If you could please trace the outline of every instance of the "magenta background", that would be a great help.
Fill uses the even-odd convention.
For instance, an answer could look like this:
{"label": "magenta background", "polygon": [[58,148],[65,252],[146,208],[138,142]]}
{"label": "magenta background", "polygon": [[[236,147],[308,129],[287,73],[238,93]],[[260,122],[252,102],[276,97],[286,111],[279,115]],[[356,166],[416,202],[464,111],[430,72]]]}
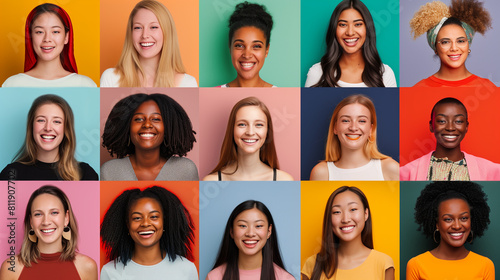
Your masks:
{"label": "magenta background", "polygon": [[199,131],[200,147],[200,161],[199,170],[201,179],[208,174],[216,165],[219,159],[221,146],[225,133],[230,112],[235,103],[244,98],[251,96],[255,96],[265,103],[271,113],[274,129],[275,144],[280,165],[280,169],[287,172],[293,176],[294,180],[300,180],[300,88],[261,88],[257,89],[251,88],[200,88],[200,93],[199,97],[200,105],[200,127]]}
{"label": "magenta background", "polygon": [[[78,252],[91,257],[98,265],[100,260],[99,249],[99,242],[100,238],[99,233],[100,228],[99,197],[99,181],[80,182],[62,181],[15,181],[16,195],[16,208],[15,213],[17,218],[16,223],[16,255],[20,251],[23,239],[24,231],[24,216],[29,198],[33,192],[40,187],[46,185],[53,185],[63,190],[70,200],[73,211],[77,221],[79,231]],[[0,239],[0,261],[6,259],[9,248],[12,244],[7,244],[7,239],[9,232],[6,227],[8,214],[6,205],[7,203],[7,181],[1,181],[1,189],[0,198],[2,207],[0,212],[1,226],[2,227]]]}
{"label": "magenta background", "polygon": [[198,88],[101,88],[100,101],[100,130],[101,136],[100,161],[101,165],[108,160],[112,159],[106,149],[102,145],[102,134],[108,115],[112,108],[118,101],[127,96],[138,93],[144,93],[148,94],[159,93],[165,94],[169,96],[179,103],[184,109],[188,115],[193,125],[193,130],[197,132],[196,136],[197,142],[195,142],[192,150],[187,154],[187,158],[191,159],[199,169],[200,160],[199,159],[199,121],[198,98]]}

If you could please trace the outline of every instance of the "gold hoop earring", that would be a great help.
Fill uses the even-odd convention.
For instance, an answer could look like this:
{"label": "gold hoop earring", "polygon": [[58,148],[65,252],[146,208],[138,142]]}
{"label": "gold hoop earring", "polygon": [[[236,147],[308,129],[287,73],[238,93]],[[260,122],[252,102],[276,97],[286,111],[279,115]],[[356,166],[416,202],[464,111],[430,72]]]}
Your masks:
{"label": "gold hoop earring", "polygon": [[436,240],[436,236],[435,233],[438,232],[439,234],[439,230],[437,229],[436,229],[433,234],[433,238],[435,243],[440,243]]}
{"label": "gold hoop earring", "polygon": [[471,49],[469,49],[468,51],[469,55],[471,53]]}
{"label": "gold hoop earring", "polygon": [[37,236],[35,235],[35,231],[32,229],[30,229],[28,233],[28,238],[31,242],[36,243],[37,243]]}

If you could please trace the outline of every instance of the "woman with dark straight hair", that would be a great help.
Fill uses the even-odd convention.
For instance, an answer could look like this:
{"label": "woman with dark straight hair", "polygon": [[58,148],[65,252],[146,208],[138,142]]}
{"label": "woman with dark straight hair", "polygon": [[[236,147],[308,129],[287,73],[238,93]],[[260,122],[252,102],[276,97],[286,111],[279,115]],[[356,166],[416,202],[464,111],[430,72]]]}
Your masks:
{"label": "woman with dark straight hair", "polygon": [[321,248],[319,253],[308,258],[302,270],[302,279],[309,280],[331,279],[342,280],[360,279],[381,280],[394,280],[394,264],[391,257],[373,249],[372,222],[368,201],[364,193],[356,187],[342,186],[334,191],[330,196],[327,202],[324,215]]}
{"label": "woman with dark straight hair", "polygon": [[337,5],[332,14],[326,36],[326,52],[321,59],[321,62],[315,64],[309,69],[305,86],[311,87],[397,87],[395,76],[391,68],[387,65],[382,63],[376,47],[376,37],[375,26],[371,14],[365,5],[359,0],[343,0]]}
{"label": "woman with dark straight hair", "polygon": [[240,278],[249,279],[276,280],[280,279],[285,280],[294,280],[293,276],[286,271],[281,256],[279,248],[276,225],[269,210],[262,202],[253,200],[247,200],[238,205],[231,213],[227,222],[222,240],[220,249],[213,269],[207,276],[207,280],[239,280]]}

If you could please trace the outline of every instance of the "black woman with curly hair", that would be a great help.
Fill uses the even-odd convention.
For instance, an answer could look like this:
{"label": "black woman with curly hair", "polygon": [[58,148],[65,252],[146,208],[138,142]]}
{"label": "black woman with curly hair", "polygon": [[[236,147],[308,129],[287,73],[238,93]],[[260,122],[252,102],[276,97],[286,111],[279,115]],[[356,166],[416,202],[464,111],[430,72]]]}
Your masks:
{"label": "black woman with curly hair", "polygon": [[428,184],[422,191],[416,202],[415,211],[415,219],[426,236],[433,239],[439,246],[413,258],[407,263],[406,280],[431,279],[455,279],[459,280],[480,279],[495,279],[495,272],[493,262],[486,257],[477,254],[465,248],[464,244],[482,236],[490,223],[489,217],[490,209],[487,203],[486,195],[478,184],[471,182],[457,182],[439,181]]}
{"label": "black woman with curly hair", "polygon": [[180,104],[165,94],[146,94],[140,93],[128,96],[119,101],[112,109],[107,119],[102,137],[102,145],[108,150],[111,155],[116,154],[118,159],[111,160],[101,165],[101,180],[119,181],[124,180],[130,181],[141,180],[162,180],[195,181],[199,179],[196,165],[190,160],[184,157],[193,148],[193,144],[196,140],[190,119]]}
{"label": "black woman with curly hair", "polygon": [[169,191],[161,187],[155,186],[141,190],[136,188],[125,191],[116,198],[107,211],[102,221],[100,234],[108,262],[101,270],[101,280],[116,279],[175,279],[198,280],[198,274],[195,266],[192,262],[193,258],[192,246],[194,239],[194,224],[188,211],[177,197]]}
{"label": "black woman with curly hair", "polygon": [[307,87],[397,87],[397,85],[394,73],[390,67],[382,62],[376,47],[376,35],[374,22],[368,8],[359,0],[343,0],[336,7],[331,16],[326,36],[326,52],[319,63],[314,64],[309,70],[305,85]]}
{"label": "black woman with curly hair", "polygon": [[487,79],[476,76],[467,70],[465,63],[471,51],[470,46],[475,33],[477,32],[484,34],[491,26],[491,18],[487,10],[483,7],[483,3],[476,0],[453,0],[450,7],[439,1],[430,2],[420,8],[411,20],[410,25],[415,39],[426,32],[428,44],[440,59],[440,68],[436,73],[429,77],[418,82],[415,86],[429,86],[433,87],[454,86],[468,87],[475,86],[483,86],[496,87],[493,83]]}

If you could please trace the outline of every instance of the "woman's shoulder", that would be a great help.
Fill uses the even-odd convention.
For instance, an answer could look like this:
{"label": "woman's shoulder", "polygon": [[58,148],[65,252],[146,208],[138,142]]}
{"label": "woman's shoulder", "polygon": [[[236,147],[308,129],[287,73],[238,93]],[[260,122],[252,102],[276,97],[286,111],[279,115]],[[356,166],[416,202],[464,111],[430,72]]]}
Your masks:
{"label": "woman's shoulder", "polygon": [[470,251],[467,257],[467,259],[472,261],[479,265],[480,264],[482,263],[483,265],[490,266],[494,266],[493,262],[488,257],[481,255],[478,254],[474,252]]}
{"label": "woman's shoulder", "polygon": [[73,87],[97,87],[97,84],[89,77],[75,73],[75,75],[72,75],[70,79]]}
{"label": "woman's shoulder", "polygon": [[389,157],[387,158],[381,160],[382,171],[385,179],[386,177],[387,179],[385,180],[398,181],[399,181],[399,163],[393,159]]}
{"label": "woman's shoulder", "polygon": [[216,172],[212,173],[211,173],[207,175],[203,178],[203,181],[218,181],[218,173]]}
{"label": "woman's shoulder", "polygon": [[273,263],[274,267],[275,275],[277,280],[295,280],[295,279],[289,272],[277,265],[278,264]]}
{"label": "woman's shoulder", "polygon": [[390,66],[386,64],[383,64],[382,67],[383,73],[382,77],[383,81],[385,87],[397,87],[397,83],[394,72]]}
{"label": "woman's shoulder", "polygon": [[277,169],[276,171],[277,173],[277,181],[293,181],[294,179],[290,174],[282,170]]}
{"label": "woman's shoulder", "polygon": [[29,76],[23,73],[18,73],[20,74],[13,75],[6,79],[2,85],[2,87],[21,87],[23,86],[23,82],[26,82],[27,79],[28,81],[30,76]]}
{"label": "woman's shoulder", "polygon": [[227,264],[223,264],[211,270],[208,274],[206,279],[211,280],[218,280],[222,279],[225,271],[226,265]]}
{"label": "woman's shoulder", "polygon": [[384,269],[386,269],[390,267],[394,267],[394,262],[392,258],[388,255],[382,252],[374,250],[373,249],[370,256],[374,258],[380,265],[384,265]]}
{"label": "woman's shoulder", "polygon": [[0,273],[0,279],[5,280],[17,280],[19,277],[24,267],[24,266],[19,260],[17,256],[11,256],[13,257],[7,259],[1,264]]}
{"label": "woman's shoulder", "polygon": [[118,84],[120,76],[115,72],[115,68],[107,68],[102,74],[100,80],[100,86],[103,87],[117,87],[120,85]]}
{"label": "woman's shoulder", "polygon": [[185,157],[171,156],[167,161],[161,171],[156,180],[165,180],[188,181],[198,181],[199,179],[198,170],[196,164],[191,160]]}
{"label": "woman's shoulder", "polygon": [[181,87],[198,87],[198,85],[195,77],[192,76],[186,73],[184,73],[184,76],[180,85],[178,86]]}
{"label": "woman's shoulder", "polygon": [[102,181],[118,181],[127,180],[134,181],[135,173],[133,172],[133,168],[130,162],[129,157],[123,157],[125,158],[112,159],[102,164],[100,168],[101,178]]}
{"label": "woman's shoulder", "polygon": [[311,171],[310,178],[310,180],[325,181],[329,180],[329,175],[328,166],[326,161],[321,161],[321,162],[315,165]]}
{"label": "woman's shoulder", "polygon": [[82,174],[81,180],[92,180],[96,181],[99,179],[98,176],[98,175],[94,169],[87,163],[83,162],[79,162],[79,167],[82,173],[81,176]]}
{"label": "woman's shoulder", "polygon": [[82,279],[97,279],[98,270],[97,269],[97,265],[95,261],[91,258],[83,254],[77,253],[75,257],[74,263],[77,270]]}
{"label": "woman's shoulder", "polygon": [[307,74],[307,78],[305,83],[305,87],[310,87],[316,84],[320,80],[323,73],[321,65],[321,62],[318,62],[311,66]]}

